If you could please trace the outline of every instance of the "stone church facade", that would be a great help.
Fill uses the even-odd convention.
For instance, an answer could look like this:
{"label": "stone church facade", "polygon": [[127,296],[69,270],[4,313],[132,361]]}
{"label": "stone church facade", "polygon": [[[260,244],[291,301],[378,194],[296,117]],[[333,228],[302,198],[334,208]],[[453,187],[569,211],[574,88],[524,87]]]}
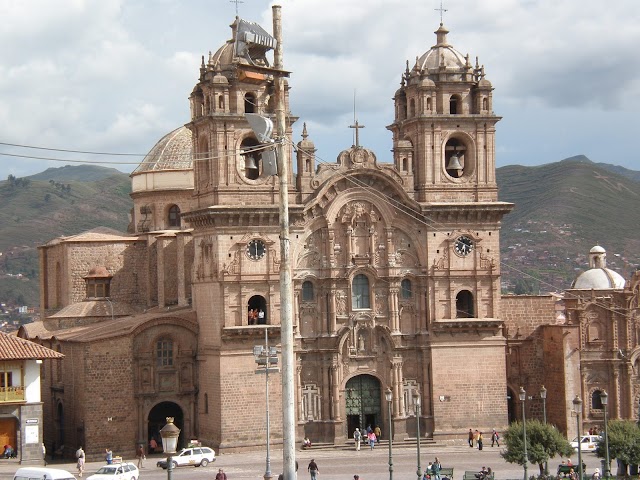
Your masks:
{"label": "stone church facade", "polygon": [[[384,162],[359,142],[359,124],[355,124],[355,142],[330,164],[317,164],[315,148],[305,125],[302,140],[294,145],[287,85],[285,99],[287,160],[291,167],[289,192],[294,300],[295,399],[297,436],[341,444],[359,427],[390,424],[383,392],[391,388],[393,439],[415,437],[417,420],[422,434],[440,441],[462,439],[468,429],[504,428],[520,411],[513,402],[520,385],[531,391],[545,382],[557,404],[550,412],[555,422],[571,432],[570,402],[576,392],[584,397],[599,389],[616,390],[614,415],[633,419],[638,401],[638,279],[608,288],[616,298],[615,316],[593,289],[564,298],[565,319],[557,319],[557,302],[551,297],[502,297],[500,289],[500,224],[514,205],[499,201],[495,173],[495,131],[499,118],[493,111],[493,89],[477,59],[474,65],[448,43],[446,27],[439,25],[435,44],[400,73],[401,85],[394,97],[395,113],[388,128],[393,137],[393,157]],[[247,122],[245,113],[274,117],[274,73],[266,57],[275,40],[259,25],[236,18],[231,39],[201,62],[199,81],[190,95],[191,121],[162,138],[132,175],[134,210],[129,234],[99,229],[53,240],[40,248],[42,321],[24,327],[20,333],[66,355],[44,367],[43,395],[47,449],[64,446],[68,455],[82,443],[90,458],[101,456],[106,447],[125,453],[157,436],[166,416],[175,416],[183,444],[193,437],[218,449],[250,448],[265,444],[264,375],[257,375],[253,346],[280,343],[278,177],[263,177],[265,152]],[[276,443],[282,435],[279,373],[270,376],[272,435]],[[592,409],[584,422],[598,422],[598,410]],[[527,406],[533,416],[540,414],[535,403]],[[624,358],[612,358],[624,344]],[[417,394],[422,399],[419,413],[415,404]]]}

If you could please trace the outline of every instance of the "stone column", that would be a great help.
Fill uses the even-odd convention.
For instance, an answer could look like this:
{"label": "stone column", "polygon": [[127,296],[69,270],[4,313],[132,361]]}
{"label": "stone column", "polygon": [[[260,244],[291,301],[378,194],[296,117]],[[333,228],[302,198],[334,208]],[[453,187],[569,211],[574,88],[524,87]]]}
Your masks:
{"label": "stone column", "polygon": [[613,375],[614,385],[614,393],[613,404],[615,407],[615,414],[617,419],[621,418],[621,407],[620,403],[621,397],[619,371],[617,367],[614,367]]}
{"label": "stone column", "polygon": [[400,328],[398,293],[399,292],[398,288],[389,288],[389,315],[391,331],[394,332],[399,332]]}
{"label": "stone column", "polygon": [[157,293],[158,307],[163,308],[165,305],[165,274],[164,257],[165,239],[161,237],[157,237],[156,240],[157,264],[156,275],[157,273]]}
{"label": "stone column", "polygon": [[333,363],[331,367],[332,408],[332,419],[338,422],[341,418],[340,411],[339,379],[339,364]]}
{"label": "stone column", "polygon": [[185,234],[179,231],[176,235],[177,261],[177,274],[178,286],[177,284],[178,302],[178,306],[186,306],[188,303],[186,298],[185,275],[185,262],[184,258],[185,240]]}

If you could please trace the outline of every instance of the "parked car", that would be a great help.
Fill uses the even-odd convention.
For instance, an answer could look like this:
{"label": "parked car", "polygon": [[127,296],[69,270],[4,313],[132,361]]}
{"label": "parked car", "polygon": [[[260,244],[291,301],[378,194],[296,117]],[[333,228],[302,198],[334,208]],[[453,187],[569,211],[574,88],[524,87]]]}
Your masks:
{"label": "parked car", "polygon": [[87,480],[138,480],[139,476],[139,471],[136,465],[132,463],[115,463],[100,467],[96,473],[88,477]]}
{"label": "parked car", "polygon": [[[581,451],[595,451],[597,444],[603,438],[598,435],[582,435],[580,443]],[[576,451],[578,447],[578,440],[576,436],[571,442],[571,445]]]}
{"label": "parked car", "polygon": [[13,480],[44,480],[42,479],[51,480],[76,480],[76,477],[72,474],[65,470],[53,468],[41,467],[23,467],[18,469],[13,477]]}
{"label": "parked car", "polygon": [[[215,453],[213,449],[206,447],[196,447],[192,448],[186,448],[182,450],[177,454],[172,457],[173,468],[180,466],[190,465],[196,467],[201,466],[205,467],[210,463],[215,461]],[[168,464],[166,459],[157,462],[157,466],[166,469]]]}

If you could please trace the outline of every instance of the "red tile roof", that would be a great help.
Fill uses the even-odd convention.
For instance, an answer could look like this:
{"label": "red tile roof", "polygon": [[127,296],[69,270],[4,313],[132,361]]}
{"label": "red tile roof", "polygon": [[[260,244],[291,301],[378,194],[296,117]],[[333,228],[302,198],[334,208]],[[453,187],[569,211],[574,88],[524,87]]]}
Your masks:
{"label": "red tile roof", "polygon": [[65,357],[60,353],[33,342],[20,338],[16,336],[0,332],[0,360],[36,359],[44,359],[51,358],[55,359]]}

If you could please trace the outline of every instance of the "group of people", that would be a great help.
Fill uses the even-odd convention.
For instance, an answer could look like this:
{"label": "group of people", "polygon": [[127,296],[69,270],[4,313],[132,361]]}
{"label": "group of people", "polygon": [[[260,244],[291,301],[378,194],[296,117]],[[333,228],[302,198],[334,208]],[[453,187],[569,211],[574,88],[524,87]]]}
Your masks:
{"label": "group of people", "polygon": [[251,325],[260,324],[264,324],[265,322],[265,314],[263,310],[258,308],[254,309],[253,308],[248,310],[248,324]]}
{"label": "group of people", "polygon": [[424,472],[423,476],[423,480],[440,480],[440,472],[442,468],[439,458],[436,456],[434,462],[429,462]]}
{"label": "group of people", "polygon": [[[366,432],[361,432],[359,428],[355,428],[353,435],[355,446],[356,451],[359,451],[361,447],[361,443],[364,439],[370,447],[371,450],[374,450],[375,444],[379,442],[381,435],[381,430],[379,426],[376,426],[373,430],[370,424],[367,428]],[[366,440],[362,437],[366,434]]]}
{"label": "group of people", "polygon": [[[469,447],[474,448],[474,442],[479,451],[483,449],[483,433],[476,429],[474,433],[470,427],[468,434],[468,441]],[[491,435],[491,446],[494,447],[494,445],[501,446],[499,445],[500,435],[494,428]]]}
{"label": "group of people", "polygon": [[493,473],[491,468],[486,468],[488,467],[483,466],[479,472],[475,475],[476,478],[480,480],[484,480],[492,477]]}

